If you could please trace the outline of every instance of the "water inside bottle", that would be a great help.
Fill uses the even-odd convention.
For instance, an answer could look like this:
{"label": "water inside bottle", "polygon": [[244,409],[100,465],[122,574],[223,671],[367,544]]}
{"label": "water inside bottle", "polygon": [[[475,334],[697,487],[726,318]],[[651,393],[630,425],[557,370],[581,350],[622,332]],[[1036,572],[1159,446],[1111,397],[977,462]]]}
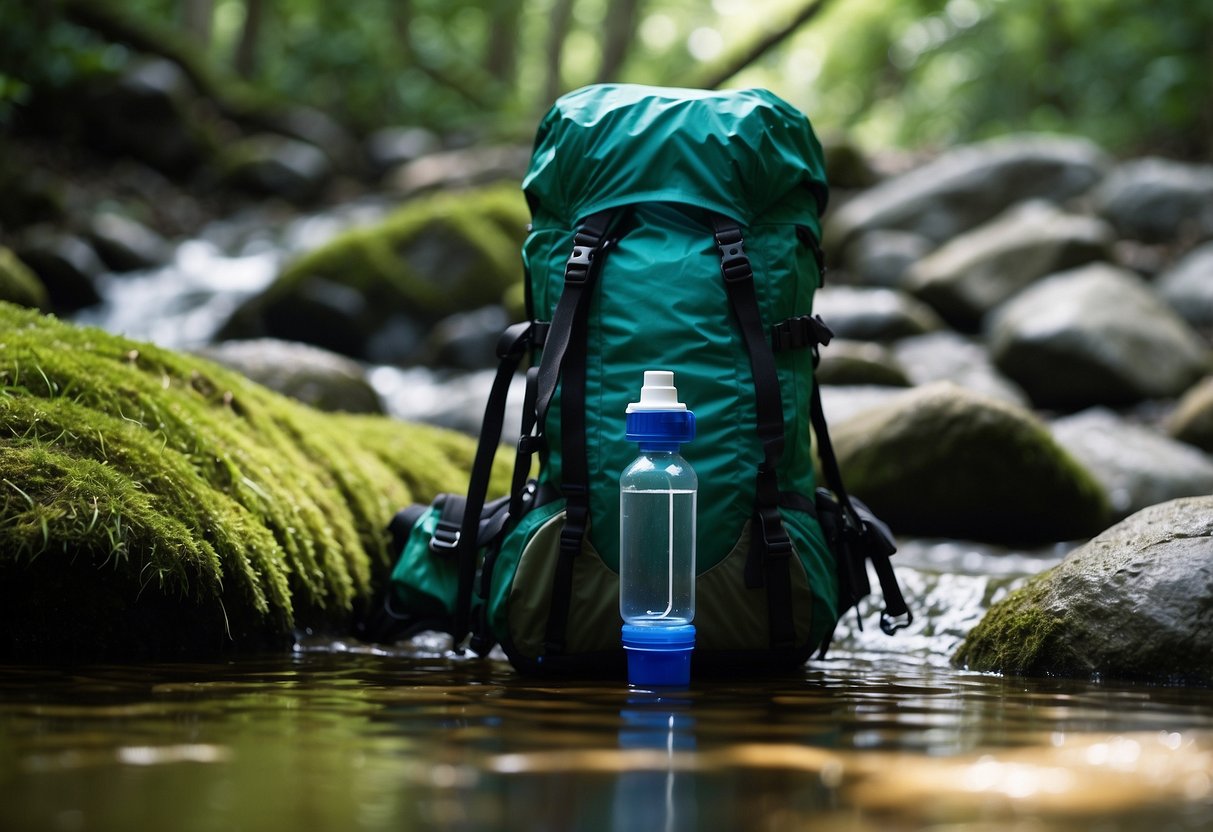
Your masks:
{"label": "water inside bottle", "polygon": [[696,491],[659,489],[651,490],[622,489],[621,494],[621,613],[627,623],[688,624],[694,617],[694,579]]}

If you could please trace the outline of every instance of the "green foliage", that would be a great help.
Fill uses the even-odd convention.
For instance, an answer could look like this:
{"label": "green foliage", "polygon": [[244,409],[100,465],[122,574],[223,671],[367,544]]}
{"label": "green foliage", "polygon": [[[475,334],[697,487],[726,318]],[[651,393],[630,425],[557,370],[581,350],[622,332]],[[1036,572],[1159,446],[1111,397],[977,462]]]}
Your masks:
{"label": "green foliage", "polygon": [[893,4],[877,0],[853,0],[835,5],[819,27],[805,32],[790,50],[818,49],[823,58],[808,105],[819,120],[849,128],[876,144],[937,145],[1023,130],[1063,131],[1088,135],[1111,149],[1126,152],[1153,151],[1195,156],[1210,152],[1213,127],[1213,47],[1208,35],[1213,29],[1213,5],[1176,0],[930,0]]}

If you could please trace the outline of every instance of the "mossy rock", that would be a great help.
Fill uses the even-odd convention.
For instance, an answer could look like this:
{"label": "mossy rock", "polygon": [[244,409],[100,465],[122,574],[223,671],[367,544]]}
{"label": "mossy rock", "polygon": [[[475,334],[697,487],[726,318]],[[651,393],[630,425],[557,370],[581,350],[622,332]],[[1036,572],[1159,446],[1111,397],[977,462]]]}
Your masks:
{"label": "mossy rock", "polygon": [[1146,508],[1073,551],[1061,564],[1037,576],[993,606],[960,646],[952,661],[958,667],[1020,675],[1056,675],[1081,678],[1122,677],[1169,683],[1213,685],[1213,641],[1208,637],[1213,624],[1213,500],[1212,496],[1184,498]]}
{"label": "mossy rock", "polygon": [[0,245],[0,300],[26,307],[41,309],[49,309],[49,297],[45,287],[35,274],[9,249]]}
{"label": "mossy rock", "polygon": [[280,396],[216,364],[0,303],[0,633],[0,655],[6,658],[188,656],[289,644],[294,628],[342,628],[385,579],[391,565],[386,525],[398,507],[464,486],[474,449],[470,440],[453,433],[373,416],[321,413]]}
{"label": "mossy rock", "polygon": [[[289,263],[266,291],[243,306],[224,329],[223,337],[271,337],[305,341],[356,356],[395,361],[407,356],[367,355],[367,345],[376,340],[380,331],[403,320],[423,331],[448,315],[502,302],[507,290],[521,280],[520,250],[530,215],[519,187],[503,185],[468,191],[415,198],[380,224],[354,229]],[[335,329],[320,320],[294,331],[280,331],[285,326],[295,326],[307,315],[290,311],[302,302],[311,316],[318,287],[336,286],[360,299],[355,303],[343,300],[339,326],[348,333],[337,342],[323,341]],[[322,294],[333,295],[331,287]]]}
{"label": "mossy rock", "polygon": [[834,448],[848,489],[869,504],[896,532],[972,539],[1000,543],[1034,543],[1085,538],[1105,528],[1111,518],[1106,494],[1091,474],[1057,445],[1046,426],[1025,409],[943,382],[916,388],[832,426]]}

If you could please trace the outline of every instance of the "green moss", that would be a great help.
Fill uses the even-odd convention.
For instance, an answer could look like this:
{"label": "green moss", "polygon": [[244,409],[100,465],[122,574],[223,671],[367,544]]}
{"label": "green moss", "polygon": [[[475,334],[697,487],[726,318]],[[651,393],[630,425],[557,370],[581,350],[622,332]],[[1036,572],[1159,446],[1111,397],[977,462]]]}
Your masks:
{"label": "green moss", "polygon": [[1047,594],[1046,572],[1033,578],[1029,583],[990,608],[982,620],[968,635],[952,658],[953,665],[973,670],[1027,675],[1051,664],[1048,659],[1053,642],[1064,622],[1047,611],[1043,602]]}
{"label": "green moss", "polygon": [[11,250],[0,245],[0,301],[5,301],[26,307],[41,309],[49,308],[49,300],[45,287],[33,272],[21,262]]}
{"label": "green moss", "polygon": [[[150,607],[188,611],[201,630],[184,633],[179,648],[190,653],[191,641],[228,647],[279,641],[298,626],[324,626],[345,620],[356,604],[368,598],[390,569],[386,523],[402,504],[428,500],[438,491],[463,489],[474,448],[465,436],[376,417],[320,413],[270,392],[239,375],[204,360],[86,329],[0,302],[0,611],[4,633],[26,632],[21,619],[56,604],[65,612],[21,643],[11,637],[0,653],[30,655],[34,644],[54,652],[82,639],[81,652],[119,653],[156,634],[122,631],[131,644],[89,642],[100,622],[80,616],[97,614],[98,575],[106,575],[107,614],[135,622]],[[57,590],[77,597],[47,599],[48,574]]]}
{"label": "green moss", "polygon": [[422,197],[411,201],[379,225],[352,230],[289,264],[262,300],[268,302],[287,294],[310,278],[320,278],[358,289],[372,310],[401,310],[414,319],[433,321],[457,311],[500,302],[506,291],[518,281],[521,273],[518,253],[529,217],[525,202],[517,186],[496,186],[473,191]]}

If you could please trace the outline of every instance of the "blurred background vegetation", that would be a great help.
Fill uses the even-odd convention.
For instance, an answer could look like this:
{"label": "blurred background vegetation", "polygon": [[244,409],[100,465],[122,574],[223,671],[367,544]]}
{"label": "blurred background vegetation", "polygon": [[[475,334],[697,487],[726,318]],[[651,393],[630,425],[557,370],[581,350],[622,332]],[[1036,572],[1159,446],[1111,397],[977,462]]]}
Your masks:
{"label": "blurred background vegetation", "polygon": [[563,91],[604,79],[679,86],[767,86],[806,110],[821,131],[846,133],[870,150],[885,147],[930,148],[1018,130],[1052,130],[1086,135],[1117,154],[1150,153],[1193,159],[1213,156],[1213,2],[1186,0],[660,0],[261,0],[0,0],[0,131],[25,127],[39,107],[63,107],[63,93],[122,70],[149,52],[171,57],[224,113],[247,117],[281,107],[303,105],[324,112],[358,136],[386,125],[418,125],[471,140],[526,138],[552,99]]}

